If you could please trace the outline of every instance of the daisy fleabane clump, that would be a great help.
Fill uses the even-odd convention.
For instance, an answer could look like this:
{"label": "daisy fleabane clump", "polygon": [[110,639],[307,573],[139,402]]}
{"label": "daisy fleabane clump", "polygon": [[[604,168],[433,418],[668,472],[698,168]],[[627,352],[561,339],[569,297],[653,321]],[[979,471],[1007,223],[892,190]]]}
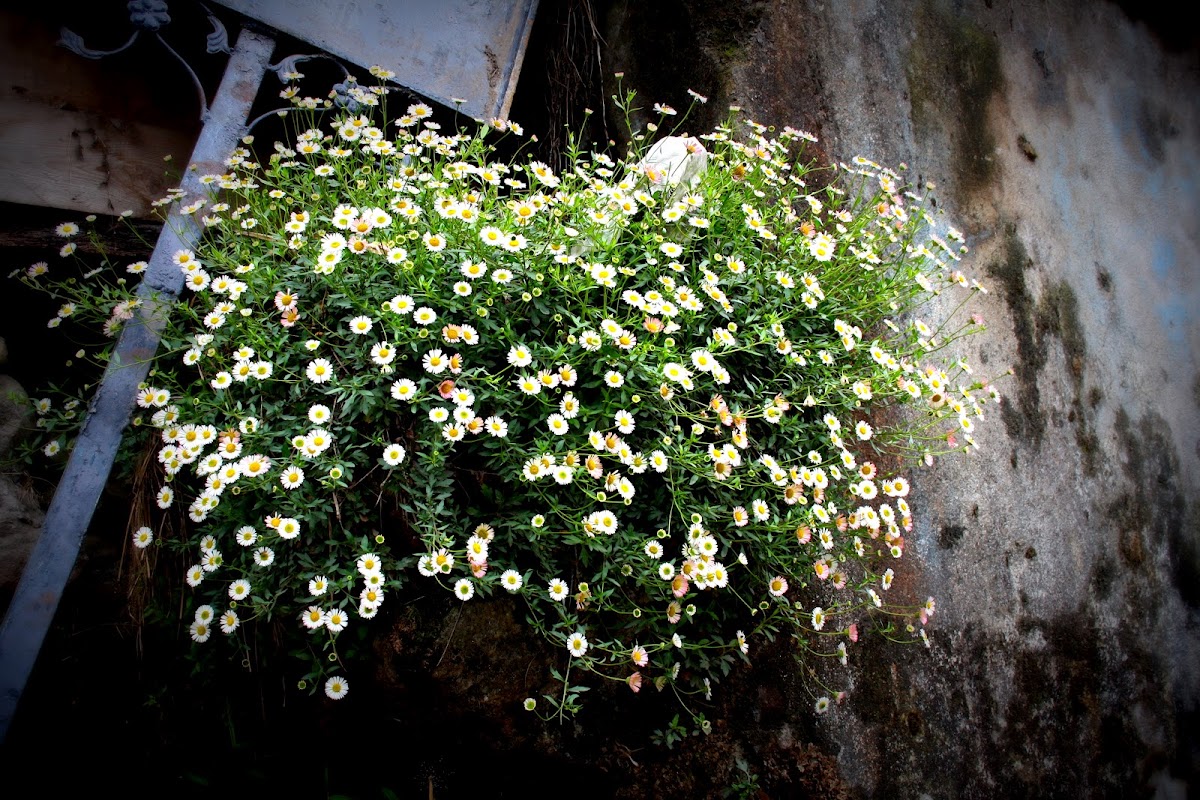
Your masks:
{"label": "daisy fleabane clump", "polygon": [[[137,283],[148,264],[144,261],[119,260],[104,243],[113,229],[126,226],[133,211],[127,211],[116,218],[100,221],[96,215],[87,215],[81,224],[73,221],[59,223],[52,232],[64,242],[49,258],[9,271],[7,280],[23,283],[28,289],[46,296],[46,302],[33,302],[30,308],[48,308],[45,326],[52,336],[65,333],[69,344],[62,351],[74,350],[51,385],[30,400],[35,416],[36,435],[17,440],[10,460],[33,468],[40,459],[64,460],[84,419],[85,404],[92,395],[116,340],[126,322],[133,318],[142,302],[136,294]],[[52,375],[55,367],[47,366]]]}
{"label": "daisy fleabane clump", "polygon": [[[780,133],[738,115],[706,135],[658,137],[655,125],[631,132],[632,149],[622,156],[570,143],[561,165],[498,156],[496,139],[522,135],[519,125],[500,119],[447,131],[421,103],[394,119],[366,102],[259,155],[240,147],[212,180],[222,192],[202,208],[207,236],[176,258],[188,284],[153,381],[169,395],[143,426],[156,436],[158,506],[182,509],[195,523],[184,548],[191,602],[228,613],[194,639],[201,648],[246,647],[258,619],[283,620],[304,654],[303,683],[340,698],[354,661],[347,630],[382,627],[392,597],[442,591],[447,603],[518,602],[562,663],[543,679],[545,717],[578,711],[581,682],[606,678],[677,695],[701,728],[713,686],[768,639],[788,635],[800,659],[846,664],[862,634],[922,642],[935,606],[888,602],[915,514],[904,469],[975,445],[974,426],[1000,396],[942,349],[981,324],[922,320],[922,306],[936,294],[982,290],[961,271],[962,236],[932,216],[901,174],[862,158],[818,170],[804,154],[812,135],[789,127]],[[822,713],[844,680],[825,668],[808,671]]]}

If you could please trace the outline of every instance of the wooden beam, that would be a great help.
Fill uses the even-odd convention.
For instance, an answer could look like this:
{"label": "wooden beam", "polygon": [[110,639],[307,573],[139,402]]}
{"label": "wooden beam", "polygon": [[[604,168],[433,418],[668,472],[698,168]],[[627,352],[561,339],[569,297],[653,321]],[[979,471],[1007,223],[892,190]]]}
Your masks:
{"label": "wooden beam", "polygon": [[[59,223],[73,221],[84,225],[83,214],[77,211],[0,202],[0,252],[4,253],[9,268],[28,266],[18,261],[13,261],[10,255],[19,250],[22,257],[29,253],[32,260],[50,260],[65,241],[54,230]],[[134,261],[148,259],[163,223],[158,219],[120,218],[101,215],[94,224],[101,237],[106,255],[112,259]],[[78,246],[78,253],[88,256],[97,254],[97,250],[87,238],[81,236],[74,239]]]}
{"label": "wooden beam", "polygon": [[[118,64],[90,62],[56,45],[59,33],[52,20],[0,9],[0,176],[0,201],[101,214],[119,214],[130,209],[138,217],[151,216],[150,203],[178,183],[183,160],[192,149],[197,131],[195,118],[155,106],[164,90],[134,68],[147,57],[144,49]],[[162,160],[170,154],[174,162]],[[166,57],[151,51],[154,58]]]}
{"label": "wooden beam", "polygon": [[191,138],[185,132],[116,119],[96,111],[69,111],[11,97],[0,97],[0,175],[0,201],[115,215],[131,210],[137,216],[149,216],[152,201],[165,195],[168,188],[178,183],[178,174],[171,174],[163,156],[173,156],[181,161],[192,147]]}

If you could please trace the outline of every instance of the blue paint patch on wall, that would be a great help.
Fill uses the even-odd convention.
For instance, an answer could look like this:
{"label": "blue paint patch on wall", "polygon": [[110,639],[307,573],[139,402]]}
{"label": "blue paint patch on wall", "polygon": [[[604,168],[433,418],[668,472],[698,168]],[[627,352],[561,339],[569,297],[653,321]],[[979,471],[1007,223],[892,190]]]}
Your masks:
{"label": "blue paint patch on wall", "polygon": [[1160,323],[1168,341],[1173,345],[1179,347],[1186,347],[1188,328],[1194,317],[1191,304],[1184,299],[1178,298],[1159,304],[1156,308]]}
{"label": "blue paint patch on wall", "polygon": [[1166,182],[1166,176],[1163,170],[1157,169],[1152,170],[1147,170],[1144,174],[1144,180],[1141,188],[1143,194],[1153,202],[1161,205],[1168,201]]}
{"label": "blue paint patch on wall", "polygon": [[1152,259],[1152,265],[1155,276],[1161,281],[1165,281],[1175,272],[1176,262],[1175,246],[1170,239],[1160,237],[1154,244]]}

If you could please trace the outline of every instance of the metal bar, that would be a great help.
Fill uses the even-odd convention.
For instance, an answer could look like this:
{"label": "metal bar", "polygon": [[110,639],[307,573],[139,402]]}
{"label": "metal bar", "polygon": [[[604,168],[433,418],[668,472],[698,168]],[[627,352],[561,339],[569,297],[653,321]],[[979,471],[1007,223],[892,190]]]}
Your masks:
{"label": "metal bar", "polygon": [[[177,250],[195,247],[202,231],[192,217],[178,214],[178,205],[163,227],[138,294],[141,301],[137,316],[125,326],[82,428],[45,519],[43,529],[26,566],[0,630],[0,743],[6,736],[19,701],[55,613],[101,493],[108,478],[126,425],[129,421],[138,387],[149,371],[169,309],[182,288],[183,275],[172,257]],[[181,187],[193,197],[209,191],[198,180],[202,174],[227,172],[223,162],[244,134],[246,121],[274,47],[273,37],[243,28],[196,145]]]}

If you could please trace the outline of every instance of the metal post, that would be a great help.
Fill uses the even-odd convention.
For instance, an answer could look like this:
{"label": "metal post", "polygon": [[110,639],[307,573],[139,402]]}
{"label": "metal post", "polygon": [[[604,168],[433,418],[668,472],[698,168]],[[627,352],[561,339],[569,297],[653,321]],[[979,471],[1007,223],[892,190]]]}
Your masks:
{"label": "metal post", "polygon": [[[55,613],[101,493],[107,481],[126,425],[129,421],[138,387],[148,373],[169,309],[182,288],[183,276],[173,257],[177,250],[194,248],[202,231],[191,215],[180,215],[176,209],[169,217],[159,237],[137,297],[141,300],[136,317],[125,326],[89,411],[45,519],[43,529],[26,566],[0,630],[0,743],[4,739]],[[273,37],[243,28],[189,162],[194,168],[187,171],[180,186],[193,198],[209,191],[198,182],[201,174],[227,172],[224,162],[245,132],[245,124],[274,47]]]}

